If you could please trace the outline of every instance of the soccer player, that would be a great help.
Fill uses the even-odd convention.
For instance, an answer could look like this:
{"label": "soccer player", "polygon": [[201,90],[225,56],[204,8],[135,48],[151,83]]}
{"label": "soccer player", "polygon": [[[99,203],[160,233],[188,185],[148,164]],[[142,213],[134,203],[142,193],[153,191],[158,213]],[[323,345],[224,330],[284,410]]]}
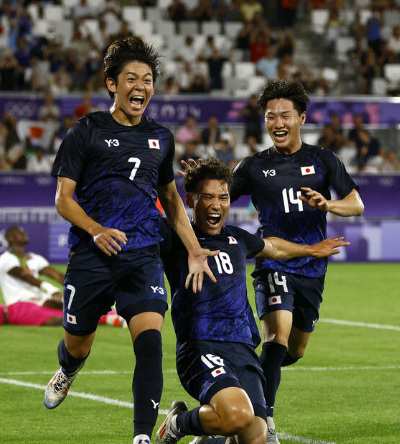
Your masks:
{"label": "soccer player", "polygon": [[[182,385],[189,394],[200,402],[201,407],[188,411],[185,402],[174,401],[165,420],[156,434],[156,444],[173,444],[185,435],[237,435],[239,444],[265,444],[267,435],[266,414],[263,386],[264,377],[255,349],[261,340],[247,295],[246,284],[246,259],[253,257],[275,259],[291,258],[299,256],[323,257],[340,252],[337,247],[348,245],[342,238],[325,240],[315,245],[298,245],[276,238],[263,239],[240,228],[224,224],[230,208],[230,189],[232,181],[232,171],[218,159],[210,159],[186,172],[184,184],[187,206],[193,209],[193,227],[200,244],[205,248],[220,252],[209,261],[210,268],[217,277],[217,284],[205,278],[203,290],[196,294],[183,286],[187,272],[187,251],[169,223],[163,220],[160,231],[164,239],[161,243],[161,255],[171,288],[172,302],[172,318],[177,340],[176,353],[177,371]],[[225,442],[227,438],[213,438],[213,444]]]}
{"label": "soccer player", "polygon": [[[258,99],[259,106],[265,110],[265,124],[274,146],[241,161],[234,171],[231,200],[235,200],[241,195],[250,195],[259,215],[261,237],[277,236],[301,244],[311,244],[322,241],[326,236],[327,212],[345,217],[362,215],[364,207],[358,192],[358,187],[348,174],[342,162],[332,151],[301,142],[300,129],[306,119],[306,108],[310,98],[301,84],[278,80],[265,87]],[[264,341],[260,358],[267,382],[265,394],[268,414],[268,444],[279,444],[273,420],[274,403],[281,376],[281,367],[293,364],[303,356],[311,334],[319,317],[319,311],[327,268],[327,258],[297,257],[286,260],[257,257],[255,270],[253,274],[258,316],[261,320]],[[331,200],[330,187],[334,188],[341,200]]]}
{"label": "soccer player", "polygon": [[159,58],[153,47],[135,36],[113,42],[109,47],[104,58],[105,83],[113,102],[110,110],[92,113],[81,118],[69,131],[59,149],[52,172],[57,179],[56,204],[57,211],[72,224],[69,234],[70,256],[64,284],[65,335],[58,348],[58,356],[61,367],[50,381],[45,391],[44,404],[49,409],[57,407],[64,399],[79,370],[83,367],[95,337],[98,320],[115,302],[117,311],[127,322],[131,333],[136,362],[132,386],[134,402],[134,444],[149,442],[157,417],[163,382],[161,361],[162,357],[161,330],[167,305],[167,297],[159,251],[159,212],[156,206],[157,194],[169,220],[187,249],[189,265],[186,286],[191,284],[194,292],[201,290],[204,271],[215,281],[207,263],[207,256],[217,254],[201,248],[190,225],[183,203],[176,189],[173,170],[174,140],[171,132],[143,114],[154,92],[154,85],[160,74]]}

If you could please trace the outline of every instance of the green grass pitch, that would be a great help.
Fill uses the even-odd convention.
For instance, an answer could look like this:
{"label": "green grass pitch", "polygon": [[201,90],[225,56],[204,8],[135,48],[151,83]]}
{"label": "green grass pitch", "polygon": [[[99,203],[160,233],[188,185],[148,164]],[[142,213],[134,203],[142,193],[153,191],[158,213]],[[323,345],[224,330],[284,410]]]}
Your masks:
{"label": "green grass pitch", "polygon": [[[331,263],[328,271],[320,320],[311,338],[305,357],[295,365],[284,369],[275,409],[275,420],[282,444],[304,443],[309,444],[400,444],[400,264],[339,264]],[[54,410],[47,410],[43,404],[43,388],[58,367],[56,348],[64,333],[61,327],[33,327],[1,326],[0,331],[0,444],[132,444],[132,404],[131,381],[135,361],[128,330],[106,326],[99,327],[90,358],[71,389],[75,396],[70,393],[64,403]],[[174,399],[186,400],[191,408],[198,405],[181,387],[175,371],[175,339],[168,311],[163,331],[164,361],[164,389],[157,428],[163,420],[166,410]],[[249,298],[254,299],[250,274],[252,268],[249,264]],[[188,437],[181,440],[182,444],[187,444],[192,439]]]}

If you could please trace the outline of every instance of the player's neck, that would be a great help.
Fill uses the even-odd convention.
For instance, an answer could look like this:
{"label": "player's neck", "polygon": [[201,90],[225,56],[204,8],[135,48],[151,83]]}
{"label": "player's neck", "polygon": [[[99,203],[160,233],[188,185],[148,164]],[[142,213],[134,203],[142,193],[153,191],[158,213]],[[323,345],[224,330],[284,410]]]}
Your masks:
{"label": "player's neck", "polygon": [[141,116],[137,116],[129,117],[121,110],[117,108],[113,105],[110,109],[110,113],[114,120],[118,122],[120,124],[126,126],[134,126],[140,123],[141,119]]}
{"label": "player's neck", "polygon": [[295,153],[301,149],[302,143],[301,141],[295,145],[293,145],[285,147],[276,147],[278,146],[274,145],[275,150],[280,154],[283,155],[290,155]]}
{"label": "player's neck", "polygon": [[15,245],[10,248],[10,252],[18,257],[25,257],[26,255],[25,250],[24,252],[24,247],[16,246]]}

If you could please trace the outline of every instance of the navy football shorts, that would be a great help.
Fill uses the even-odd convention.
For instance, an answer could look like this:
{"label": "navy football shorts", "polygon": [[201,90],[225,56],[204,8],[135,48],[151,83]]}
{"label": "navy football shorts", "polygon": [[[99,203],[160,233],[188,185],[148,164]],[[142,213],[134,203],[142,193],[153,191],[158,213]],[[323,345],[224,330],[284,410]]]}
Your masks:
{"label": "navy football shorts", "polygon": [[255,415],[266,419],[266,407],[264,397],[264,391],[265,379],[257,355],[252,347],[243,343],[208,341],[196,341],[185,344],[176,352],[177,372],[183,387],[191,396],[199,401],[201,405],[208,404],[215,394],[228,387],[238,387],[246,391],[252,403]]}
{"label": "navy football shorts", "polygon": [[306,332],[312,332],[319,317],[319,310],[323,295],[325,276],[314,278],[307,277],[276,270],[263,270],[261,275],[253,282],[257,311],[259,318],[274,311],[281,310],[286,310],[292,312],[293,316],[293,325],[300,330]]}
{"label": "navy football shorts", "polygon": [[63,325],[66,331],[73,335],[82,336],[87,335],[95,331],[100,317],[108,312],[115,303],[117,312],[129,323],[130,318],[137,314],[145,312],[156,312],[164,316],[167,306],[167,293],[165,288],[163,267],[159,255],[159,248],[158,244],[135,250],[123,251],[110,257],[99,250],[79,243],[70,253],[68,265],[64,283],[64,318]]}

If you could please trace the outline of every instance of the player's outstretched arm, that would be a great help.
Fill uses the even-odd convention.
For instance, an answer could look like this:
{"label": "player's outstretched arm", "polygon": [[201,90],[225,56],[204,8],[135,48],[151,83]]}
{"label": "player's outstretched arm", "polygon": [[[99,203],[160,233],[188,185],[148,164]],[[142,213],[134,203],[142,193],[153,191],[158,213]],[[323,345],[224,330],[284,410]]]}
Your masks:
{"label": "player's outstretched arm", "polygon": [[192,168],[195,168],[203,162],[203,158],[199,158],[197,163],[194,159],[189,159],[189,163],[183,160],[180,162],[183,167],[184,167],[186,171],[183,171],[178,170],[178,174],[184,177],[185,177],[187,169],[188,170]]}
{"label": "player's outstretched arm", "polygon": [[70,179],[63,177],[58,177],[56,196],[56,208],[59,214],[68,221],[89,233],[92,237],[96,246],[104,253],[109,256],[117,254],[121,249],[119,243],[126,244],[127,240],[125,233],[116,229],[104,227],[89,217],[79,204],[72,198],[76,187],[76,182]]}
{"label": "player's outstretched arm", "polygon": [[168,219],[174,229],[187,249],[189,257],[188,256],[189,273],[186,280],[185,287],[189,289],[190,281],[192,281],[192,288],[194,293],[201,291],[203,282],[203,273],[207,274],[213,282],[217,282],[208,264],[207,257],[217,255],[220,250],[212,251],[201,248],[192,228],[183,203],[176,188],[175,181],[173,181],[168,184],[158,187],[159,198]]}
{"label": "player's outstretched arm", "polygon": [[309,257],[321,258],[340,253],[339,247],[348,246],[350,242],[343,241],[343,237],[334,238],[330,238],[312,245],[302,245],[289,242],[279,238],[271,237],[264,239],[265,247],[256,257],[265,257],[269,259],[277,260],[290,259],[296,257],[311,256]]}
{"label": "player's outstretched arm", "polygon": [[364,206],[358,191],[354,189],[344,198],[340,200],[328,200],[320,193],[308,187],[301,187],[302,191],[306,192],[307,197],[300,195],[300,199],[312,207],[323,211],[332,213],[343,217],[356,216],[362,215],[364,210]]}

